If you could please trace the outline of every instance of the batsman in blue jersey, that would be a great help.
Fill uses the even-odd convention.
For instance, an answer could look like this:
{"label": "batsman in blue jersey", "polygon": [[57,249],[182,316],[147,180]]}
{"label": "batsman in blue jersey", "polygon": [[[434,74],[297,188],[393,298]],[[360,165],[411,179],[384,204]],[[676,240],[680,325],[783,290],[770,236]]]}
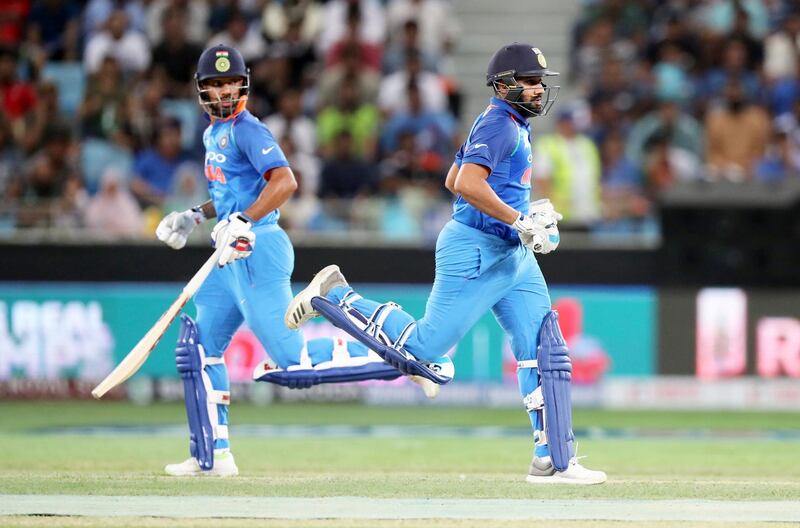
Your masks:
{"label": "batsman in blue jersey", "polygon": [[393,303],[380,303],[362,298],[349,286],[337,266],[329,266],[318,273],[307,288],[293,299],[286,314],[286,325],[294,329],[316,315],[322,315],[379,354],[403,372],[425,377],[437,383],[446,383],[453,373],[443,377],[440,357],[454,346],[486,311],[491,310],[511,340],[511,346],[518,363],[518,385],[534,431],[534,454],[526,481],[533,483],[599,484],[606,480],[605,472],[588,470],[576,461],[571,421],[571,362],[535,253],[546,254],[556,249],[560,241],[557,223],[561,217],[546,199],[530,203],[532,162],[529,118],[546,114],[558,94],[543,82],[558,73],[549,70],[544,56],[538,48],[515,42],[498,50],[489,63],[486,83],[495,91],[486,110],[476,119],[447,176],[445,185],[456,197],[451,221],[443,229],[437,241],[435,279],[423,319],[416,320]]}
{"label": "batsman in blue jersey", "polygon": [[[278,226],[279,208],[298,187],[285,155],[268,129],[245,109],[249,85],[249,72],[240,53],[232,47],[219,45],[205,50],[199,59],[196,78],[199,101],[211,121],[202,137],[206,152],[204,170],[211,200],[192,209],[168,214],[157,227],[157,237],[174,249],[181,249],[195,226],[215,216],[218,221],[211,235],[216,248],[221,247],[218,264],[195,295],[196,321],[183,314],[175,361],[182,378],[190,433],[190,458],[183,462],[166,466],[166,473],[177,476],[209,475],[229,476],[238,474],[228,439],[229,381],[223,355],[239,325],[246,323],[262,343],[269,357],[254,370],[253,379],[301,389],[317,384],[373,379],[390,380],[403,374],[361,343],[328,338],[305,341],[300,332],[287,329],[282,320],[291,298],[290,279],[294,264],[293,248],[285,232]],[[414,378],[429,395],[434,395],[438,386],[424,378]]]}

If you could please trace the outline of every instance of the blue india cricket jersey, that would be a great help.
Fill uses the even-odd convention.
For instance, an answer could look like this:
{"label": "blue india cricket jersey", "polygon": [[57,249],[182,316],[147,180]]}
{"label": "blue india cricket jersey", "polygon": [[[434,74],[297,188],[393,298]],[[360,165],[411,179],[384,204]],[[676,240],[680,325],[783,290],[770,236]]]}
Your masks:
{"label": "blue india cricket jersey", "polygon": [[[226,219],[232,212],[243,211],[253,204],[268,182],[265,178],[265,173],[272,169],[289,165],[277,142],[265,125],[246,110],[242,109],[226,119],[214,121],[203,133],[203,142],[206,150],[205,169],[209,192],[219,219]],[[275,224],[280,214],[276,209],[258,221],[256,225]]]}
{"label": "blue india cricket jersey", "polygon": [[[518,211],[527,214],[529,209],[531,186],[531,168],[532,156],[530,138],[530,126],[526,119],[509,104],[493,96],[487,109],[477,117],[467,138],[456,154],[455,163],[460,168],[463,163],[472,163],[484,166],[490,170],[487,182],[502,201]],[[483,213],[471,205],[459,195],[454,204],[453,220],[507,240],[519,241],[515,230],[503,222]]]}

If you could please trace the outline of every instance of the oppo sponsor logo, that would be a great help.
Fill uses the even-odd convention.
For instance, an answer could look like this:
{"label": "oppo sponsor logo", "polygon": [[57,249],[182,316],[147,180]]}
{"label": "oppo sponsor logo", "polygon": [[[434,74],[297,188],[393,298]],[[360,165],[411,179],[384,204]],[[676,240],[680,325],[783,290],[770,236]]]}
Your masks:
{"label": "oppo sponsor logo", "polygon": [[205,158],[206,162],[225,163],[227,158],[224,154],[211,151],[207,151]]}

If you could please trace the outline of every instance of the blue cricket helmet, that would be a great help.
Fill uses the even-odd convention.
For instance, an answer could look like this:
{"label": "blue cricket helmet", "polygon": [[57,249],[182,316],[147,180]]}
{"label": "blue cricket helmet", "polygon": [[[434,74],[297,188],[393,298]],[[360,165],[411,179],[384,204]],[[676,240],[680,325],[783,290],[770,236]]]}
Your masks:
{"label": "blue cricket helmet", "polygon": [[219,44],[203,51],[198,61],[197,72],[195,78],[199,82],[214,78],[233,77],[238,77],[247,78],[249,74],[249,70],[246,66],[245,62],[240,52],[234,48],[226,45]]}
{"label": "blue cricket helmet", "polygon": [[[204,81],[217,78],[233,78],[240,77],[244,81],[238,98],[233,99],[238,104],[249,92],[249,71],[240,52],[233,47],[219,44],[203,51],[198,61],[195,83],[200,103],[209,113],[214,113],[211,104],[217,102],[211,100],[208,94],[208,90],[201,87]],[[226,115],[218,115],[218,117],[226,117]]]}
{"label": "blue cricket helmet", "polygon": [[491,59],[487,68],[487,86],[492,86],[496,93],[500,84],[504,85],[509,88],[505,100],[531,116],[538,116],[545,115],[557,98],[559,86],[553,86],[556,90],[551,100],[550,93],[550,86],[542,82],[545,89],[544,101],[540,105],[520,100],[524,88],[518,84],[519,79],[536,77],[541,78],[560,75],[559,73],[548,69],[546,60],[540,49],[528,44],[514,42],[500,48]]}

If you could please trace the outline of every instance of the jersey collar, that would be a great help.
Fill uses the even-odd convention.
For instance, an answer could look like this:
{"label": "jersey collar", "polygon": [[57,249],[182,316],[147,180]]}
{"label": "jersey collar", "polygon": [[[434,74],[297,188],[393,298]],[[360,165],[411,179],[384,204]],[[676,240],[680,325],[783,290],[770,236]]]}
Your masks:
{"label": "jersey collar", "polygon": [[524,126],[528,127],[530,126],[529,121],[518,112],[512,105],[505,101],[501,99],[496,97],[492,97],[489,103],[506,111],[517,121]]}

